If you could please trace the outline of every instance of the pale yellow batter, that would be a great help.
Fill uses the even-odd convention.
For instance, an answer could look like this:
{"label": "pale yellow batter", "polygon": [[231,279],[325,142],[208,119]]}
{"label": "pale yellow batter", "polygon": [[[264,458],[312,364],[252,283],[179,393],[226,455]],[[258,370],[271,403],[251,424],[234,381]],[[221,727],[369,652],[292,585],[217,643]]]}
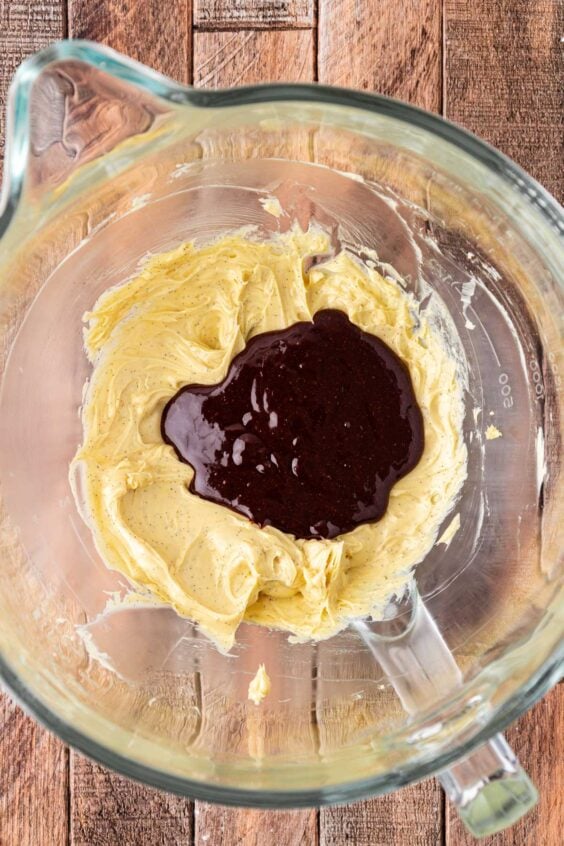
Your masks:
{"label": "pale yellow batter", "polygon": [[485,436],[487,440],[494,440],[498,438],[502,437],[502,433],[497,427],[491,424],[486,428]]}
{"label": "pale yellow batter", "polygon": [[262,702],[270,692],[271,688],[271,681],[264,664],[260,664],[256,673],[249,685],[248,692],[248,698],[256,705],[260,705]]}
{"label": "pale yellow batter", "polygon": [[[93,531],[97,546],[106,563],[199,625],[224,650],[230,649],[242,619],[289,631],[296,639],[327,638],[347,625],[349,618],[380,614],[391,596],[405,587],[412,569],[434,544],[440,524],[453,505],[466,473],[466,450],[461,433],[463,410],[462,390],[455,365],[443,339],[422,314],[417,325],[417,304],[398,284],[342,253],[304,274],[304,257],[329,251],[328,235],[316,230],[294,231],[264,243],[239,233],[199,249],[190,243],[150,260],[137,278],[103,295],[88,316],[85,347],[94,367],[83,410],[84,442],[72,463],[71,476],[79,505]],[[417,467],[393,487],[387,512],[378,523],[363,525],[334,540],[298,540],[273,528],[261,528],[231,510],[199,498],[187,490],[193,473],[161,439],[160,422],[164,404],[186,383],[215,383],[223,379],[231,360],[252,335],[306,320],[321,308],[341,308],[358,326],[381,337],[408,365],[425,424],[425,450]]]}

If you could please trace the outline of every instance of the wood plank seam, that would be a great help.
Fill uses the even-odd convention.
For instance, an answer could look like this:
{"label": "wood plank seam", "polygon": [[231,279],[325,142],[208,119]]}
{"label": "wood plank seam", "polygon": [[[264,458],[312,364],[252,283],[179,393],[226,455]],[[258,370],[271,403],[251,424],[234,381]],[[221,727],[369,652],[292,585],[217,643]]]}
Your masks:
{"label": "wood plank seam", "polygon": [[446,101],[446,21],[445,0],[440,0],[440,43],[439,47],[440,51],[440,108],[439,112],[441,116],[445,117]]}
{"label": "wood plank seam", "polygon": [[203,24],[199,24],[193,23],[193,31],[198,33],[203,32],[212,32],[216,33],[225,32],[236,32],[242,30],[248,31],[265,32],[295,31],[316,29],[311,24],[290,25],[283,23],[273,26],[260,26],[256,24],[234,25],[230,24],[214,26]]}
{"label": "wood plank seam", "polygon": [[313,0],[313,22],[314,20],[313,29],[313,81],[319,82],[319,0]]}

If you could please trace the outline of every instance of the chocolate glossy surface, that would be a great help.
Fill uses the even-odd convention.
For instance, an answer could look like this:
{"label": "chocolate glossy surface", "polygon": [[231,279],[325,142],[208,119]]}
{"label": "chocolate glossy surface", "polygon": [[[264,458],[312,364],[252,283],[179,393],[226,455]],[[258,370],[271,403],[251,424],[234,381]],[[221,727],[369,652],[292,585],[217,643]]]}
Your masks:
{"label": "chocolate glossy surface", "polygon": [[223,382],[212,386],[190,385],[181,389],[168,403],[162,415],[162,436],[195,471],[189,490],[205,499],[227,506],[262,526],[272,526],[301,538],[332,538],[383,516],[393,484],[417,465],[424,447],[423,422],[407,367],[384,342],[354,325],[342,311],[330,309],[317,312],[312,322],[300,322],[288,328],[255,336],[232,361]]}

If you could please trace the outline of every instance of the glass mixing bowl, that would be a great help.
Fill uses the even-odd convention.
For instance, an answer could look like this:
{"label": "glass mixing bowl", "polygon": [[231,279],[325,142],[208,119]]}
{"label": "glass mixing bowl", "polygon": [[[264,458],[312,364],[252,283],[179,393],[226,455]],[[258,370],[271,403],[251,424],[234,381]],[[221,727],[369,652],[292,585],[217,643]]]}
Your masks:
{"label": "glass mixing bowl", "polygon": [[[0,245],[1,394],[0,401],[0,675],[27,709],[66,741],[120,772],[168,790],[225,803],[288,806],[341,802],[389,790],[445,768],[490,738],[539,698],[558,678],[562,628],[562,409],[559,388],[562,369],[562,209],[538,184],[495,150],[442,119],[383,97],[319,86],[281,85],[212,92],[187,89],[107,49],[81,42],[61,42],[25,62],[16,74],[10,97]],[[418,298],[432,288],[442,296],[455,322],[470,370],[465,429],[470,471],[457,507],[462,525],[449,544],[437,544],[415,572],[419,597],[438,639],[458,668],[459,682],[422,699],[405,714],[400,681],[355,626],[325,642],[291,645],[284,633],[242,625],[236,649],[224,656],[192,624],[165,608],[125,607],[116,600],[128,590],[122,576],[106,568],[75,508],[68,481],[68,465],[82,437],[79,409],[89,369],[82,347],[82,316],[105,289],[129,278],[147,255],[251,223],[266,234],[291,225],[318,222],[331,230],[335,246],[376,251],[380,264],[394,268]],[[248,683],[263,660],[272,678],[272,692],[259,709],[247,700]],[[288,215],[275,219],[258,201],[277,196]],[[503,433],[493,441],[484,436],[490,423]]]}

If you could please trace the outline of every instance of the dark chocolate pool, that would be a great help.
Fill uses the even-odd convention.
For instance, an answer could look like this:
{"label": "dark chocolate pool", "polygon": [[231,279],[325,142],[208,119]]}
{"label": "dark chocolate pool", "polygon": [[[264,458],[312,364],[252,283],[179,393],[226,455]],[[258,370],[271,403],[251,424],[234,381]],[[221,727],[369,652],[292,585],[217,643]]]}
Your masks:
{"label": "dark chocolate pool", "polygon": [[339,309],[318,311],[312,322],[300,322],[288,328],[255,336],[231,363],[223,381],[212,386],[187,385],[167,403],[162,416],[162,438],[175,449],[179,459],[195,469],[190,490],[201,497],[230,508],[262,526],[271,526],[300,538],[333,538],[362,524],[379,520],[386,510],[392,485],[416,466],[424,447],[423,422],[407,367],[383,341],[357,327]]}

